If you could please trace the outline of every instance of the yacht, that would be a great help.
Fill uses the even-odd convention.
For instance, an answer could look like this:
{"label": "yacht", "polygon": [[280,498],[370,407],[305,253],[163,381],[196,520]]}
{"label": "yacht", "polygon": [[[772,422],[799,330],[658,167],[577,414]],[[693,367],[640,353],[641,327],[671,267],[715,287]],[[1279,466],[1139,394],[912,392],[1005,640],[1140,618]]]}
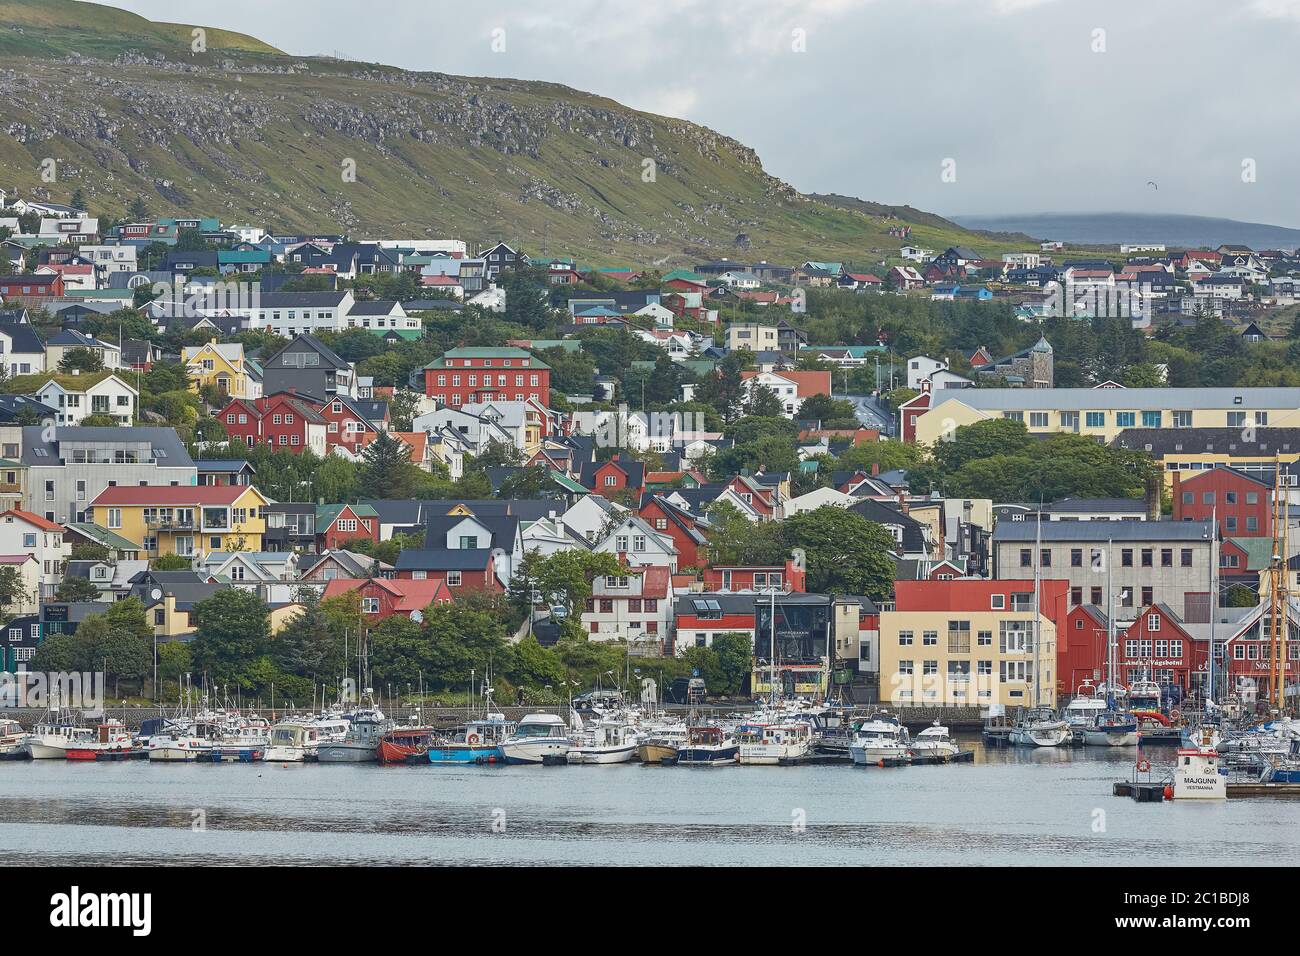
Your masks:
{"label": "yacht", "polygon": [[1011,744],[1021,746],[1046,747],[1060,746],[1072,737],[1072,731],[1066,721],[1059,718],[1050,707],[1033,707],[1024,712],[1014,725],[1008,738]]}
{"label": "yacht", "polygon": [[0,759],[25,759],[29,756],[24,745],[24,740],[28,735],[19,722],[11,719],[0,719]]}
{"label": "yacht", "polygon": [[1064,710],[1063,716],[1072,731],[1080,733],[1093,726],[1098,716],[1107,711],[1108,707],[1106,699],[1090,681],[1085,680],[1078,687],[1074,696]]}
{"label": "yacht", "polygon": [[676,762],[680,748],[687,742],[687,726],[683,723],[665,723],[648,728],[639,739],[637,749],[637,759],[644,764],[656,764]]}
{"label": "yacht", "polygon": [[567,755],[568,762],[578,764],[613,764],[630,762],[636,755],[639,739],[635,726],[627,720],[619,717],[607,717],[589,722],[574,742]]}
{"label": "yacht", "polygon": [[145,746],[147,758],[150,762],[192,762],[201,759],[209,759],[212,743],[207,737],[197,736],[184,730],[175,731],[150,736]]}
{"label": "yacht", "polygon": [[912,742],[910,748],[914,756],[920,758],[932,758],[946,760],[956,756],[961,752],[957,742],[952,738],[948,728],[943,726],[936,720],[933,725],[921,731]]}
{"label": "yacht", "polygon": [[1136,746],[1139,741],[1138,724],[1137,719],[1133,714],[1108,710],[1096,716],[1092,725],[1083,730],[1084,743],[1089,746],[1102,746],[1119,747]]}
{"label": "yacht", "polygon": [[684,766],[710,766],[735,763],[738,753],[738,745],[733,734],[721,726],[713,724],[691,726],[687,728],[687,740],[677,751],[676,764]]}
{"label": "yacht", "polygon": [[849,760],[849,750],[853,736],[853,713],[850,708],[837,707],[825,710],[812,716],[812,752],[819,755],[840,757]]}
{"label": "yacht", "polygon": [[738,747],[737,762],[743,765],[773,765],[807,756],[812,749],[812,726],[808,720],[789,720],[776,724],[747,724],[738,729],[736,739]]}
{"label": "yacht", "polygon": [[906,761],[910,759],[909,746],[909,735],[907,729],[899,723],[897,717],[884,711],[857,723],[849,750],[854,765],[878,765],[885,761]]}
{"label": "yacht", "polygon": [[525,716],[516,727],[514,733],[505,738],[500,746],[507,764],[540,764],[566,761],[571,746],[565,722],[555,714],[537,713]]}

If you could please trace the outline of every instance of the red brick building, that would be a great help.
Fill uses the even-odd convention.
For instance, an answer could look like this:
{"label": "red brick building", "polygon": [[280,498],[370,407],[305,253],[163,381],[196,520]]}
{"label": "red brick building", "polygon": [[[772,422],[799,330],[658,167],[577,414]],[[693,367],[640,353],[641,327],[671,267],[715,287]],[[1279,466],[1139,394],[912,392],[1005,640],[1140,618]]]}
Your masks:
{"label": "red brick building", "polygon": [[1173,471],[1172,495],[1174,520],[1208,521],[1217,514],[1220,533],[1226,537],[1271,537],[1273,533],[1272,516],[1272,485],[1268,479],[1251,475],[1228,466],[1219,466],[1183,479],[1181,471]]}
{"label": "red brick building", "polygon": [[424,368],[424,393],[444,406],[457,407],[467,404],[495,401],[523,401],[534,399],[549,408],[550,366],[523,349],[508,347],[504,348],[459,348],[450,350]]}

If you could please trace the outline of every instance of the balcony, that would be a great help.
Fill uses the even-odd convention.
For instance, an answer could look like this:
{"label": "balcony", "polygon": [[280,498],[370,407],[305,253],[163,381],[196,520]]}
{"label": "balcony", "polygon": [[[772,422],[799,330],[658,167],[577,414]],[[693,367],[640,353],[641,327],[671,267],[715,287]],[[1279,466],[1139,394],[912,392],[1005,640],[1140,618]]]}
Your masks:
{"label": "balcony", "polygon": [[185,531],[192,532],[196,530],[196,524],[193,518],[159,518],[155,519],[146,519],[146,527],[153,530],[168,531]]}

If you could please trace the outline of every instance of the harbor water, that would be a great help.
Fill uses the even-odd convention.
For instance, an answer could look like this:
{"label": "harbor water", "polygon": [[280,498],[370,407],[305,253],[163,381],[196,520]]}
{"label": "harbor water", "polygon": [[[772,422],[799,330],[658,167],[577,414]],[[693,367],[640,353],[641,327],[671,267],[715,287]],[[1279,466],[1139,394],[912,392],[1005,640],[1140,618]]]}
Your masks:
{"label": "harbor water", "polygon": [[[1132,748],[985,749],[975,736],[961,742],[977,750],[974,763],[890,768],[831,765],[785,767],[499,766],[393,766],[254,763],[230,765],[37,761],[0,763],[0,862],[11,865],[185,864],[509,864],[718,865],[722,864],[1205,865],[1295,864],[1300,861],[1300,800],[1242,799],[1144,804],[1110,795],[1113,781],[1130,776],[1135,755]],[[1157,772],[1173,760],[1173,748],[1145,748]]]}

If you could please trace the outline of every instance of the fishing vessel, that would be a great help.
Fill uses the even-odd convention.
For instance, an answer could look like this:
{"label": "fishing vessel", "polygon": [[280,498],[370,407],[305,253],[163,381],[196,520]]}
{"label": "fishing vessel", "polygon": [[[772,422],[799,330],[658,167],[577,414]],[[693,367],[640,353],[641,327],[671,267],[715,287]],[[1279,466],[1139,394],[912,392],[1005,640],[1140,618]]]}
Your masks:
{"label": "fishing vessel", "polygon": [[23,745],[31,759],[65,759],[68,748],[92,743],[95,738],[95,732],[93,728],[81,726],[71,712],[65,709],[54,718],[36,725],[31,734],[24,739]]}
{"label": "fishing vessel", "polygon": [[30,755],[25,748],[24,741],[28,735],[19,722],[11,719],[0,719],[0,759],[28,759]]}
{"label": "fishing vessel", "polygon": [[1092,725],[1084,729],[1083,734],[1084,744],[1091,746],[1103,746],[1116,747],[1137,746],[1139,739],[1137,718],[1133,714],[1116,711],[1106,711],[1096,716]]}
{"label": "fishing vessel", "polygon": [[435,764],[498,764],[506,762],[501,745],[515,730],[515,723],[506,720],[503,714],[490,713],[479,719],[469,721],[448,740],[440,740],[432,744],[427,751],[428,762]]}
{"label": "fishing vessel", "polygon": [[1034,707],[1026,710],[1016,722],[1009,735],[1009,742],[1018,746],[1049,747],[1059,746],[1071,738],[1071,730],[1068,724],[1057,716],[1050,707]]}
{"label": "fishing vessel", "polygon": [[424,758],[429,748],[436,741],[436,732],[434,728],[421,725],[396,727],[383,733],[380,737],[377,750],[378,762],[382,764],[391,764],[413,762]]}
{"label": "fishing vessel", "polygon": [[951,736],[949,729],[935,720],[932,725],[919,732],[911,742],[910,749],[915,757],[943,761],[959,756],[961,751],[957,743]]}
{"label": "fishing vessel", "polygon": [[733,734],[721,726],[714,724],[701,724],[688,727],[685,743],[677,750],[676,764],[682,766],[713,766],[735,763],[738,753],[738,745]]}
{"label": "fishing vessel", "polygon": [[849,750],[853,763],[860,766],[907,762],[910,758],[908,731],[892,713],[881,712],[857,723]]}
{"label": "fishing vessel", "polygon": [[392,728],[392,723],[373,703],[360,708],[353,714],[342,740],[325,740],[317,746],[316,759],[322,763],[371,763],[379,761],[378,750],[382,736]]}
{"label": "fishing vessel", "polygon": [[853,738],[854,713],[850,707],[832,707],[811,715],[812,739],[812,752],[820,756],[850,759],[849,749]]}
{"label": "fishing vessel", "polygon": [[650,729],[639,739],[637,749],[637,759],[644,764],[653,764],[674,763],[678,758],[679,750],[688,740],[686,724],[682,723],[676,724],[661,724]]}
{"label": "fishing vessel", "polygon": [[211,748],[211,741],[205,737],[199,737],[182,730],[151,735],[144,746],[149,762],[194,762],[207,755]]}
{"label": "fishing vessel", "polygon": [[537,764],[565,762],[571,746],[565,722],[556,715],[544,713],[528,714],[520,721],[514,731],[501,742],[501,750],[506,762],[512,764]]}
{"label": "fishing vessel", "polygon": [[1227,795],[1225,777],[1220,771],[1220,756],[1217,751],[1199,748],[1180,748],[1177,752],[1177,758],[1169,793],[1171,799],[1225,799]]}
{"label": "fishing vessel", "polygon": [[114,719],[109,719],[97,725],[90,740],[71,744],[64,750],[67,760],[93,761],[98,760],[125,759],[138,753],[143,755],[143,749],[135,747],[132,736],[121,721]]}
{"label": "fishing vessel", "polygon": [[773,724],[754,724],[742,725],[737,732],[737,762],[742,765],[775,765],[785,761],[797,760],[809,755],[812,745],[812,728],[808,721],[796,720]]}
{"label": "fishing vessel", "polygon": [[321,729],[313,719],[309,721],[282,721],[274,725],[271,729],[270,741],[265,750],[263,759],[267,761],[282,762],[302,762],[315,757],[321,742]]}

